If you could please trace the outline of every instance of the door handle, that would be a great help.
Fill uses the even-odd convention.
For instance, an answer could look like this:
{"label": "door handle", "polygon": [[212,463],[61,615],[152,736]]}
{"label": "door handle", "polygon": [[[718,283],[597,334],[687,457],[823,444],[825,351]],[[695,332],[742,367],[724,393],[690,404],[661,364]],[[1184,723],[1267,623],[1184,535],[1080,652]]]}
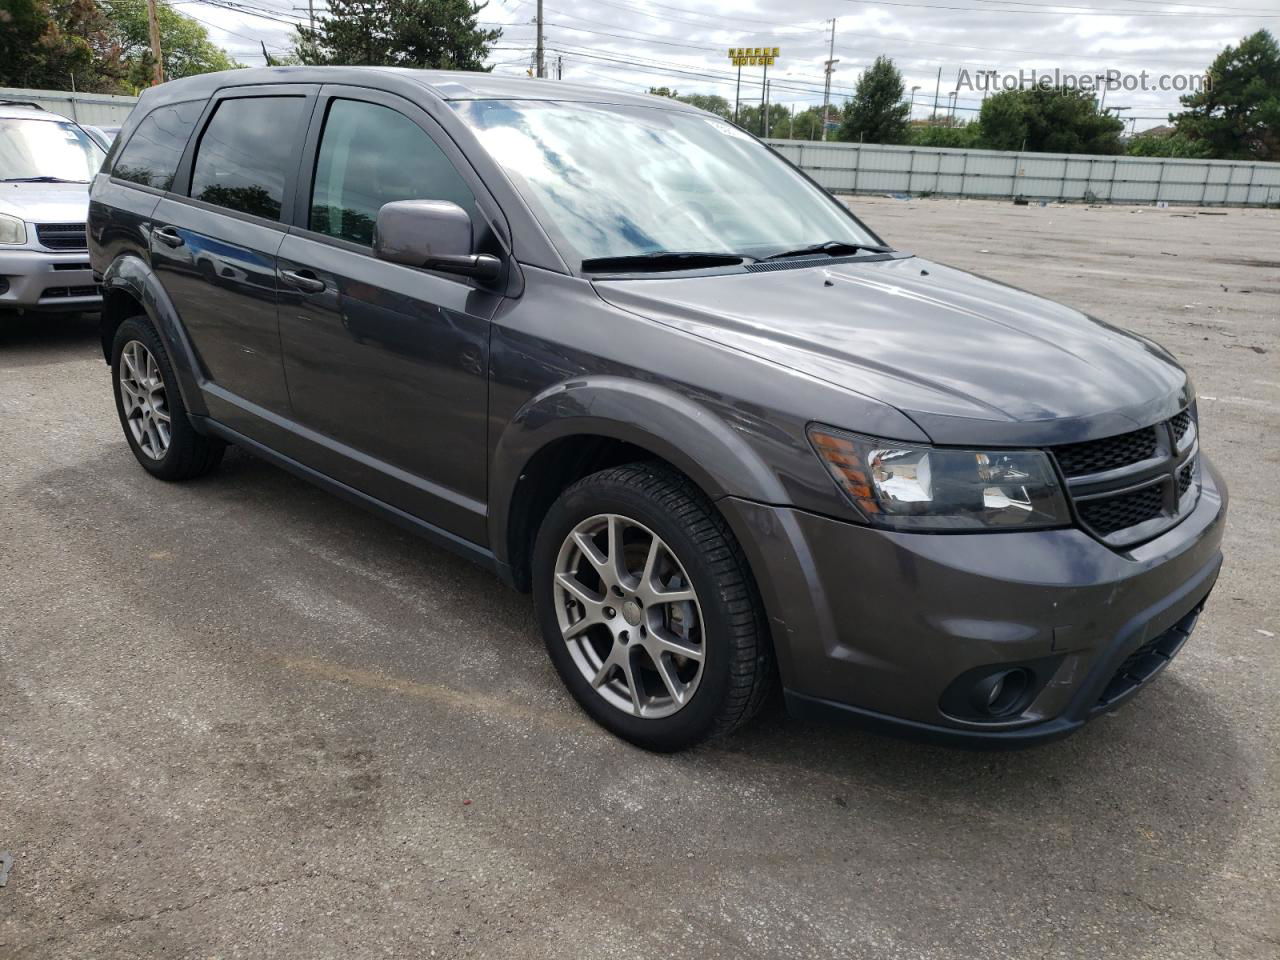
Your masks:
{"label": "door handle", "polygon": [[287,270],[281,270],[280,274],[285,283],[299,290],[310,293],[318,293],[324,291],[326,284],[308,270],[297,271]]}
{"label": "door handle", "polygon": [[174,248],[184,245],[184,240],[174,227],[165,227],[157,228],[153,230],[153,237],[165,245]]}

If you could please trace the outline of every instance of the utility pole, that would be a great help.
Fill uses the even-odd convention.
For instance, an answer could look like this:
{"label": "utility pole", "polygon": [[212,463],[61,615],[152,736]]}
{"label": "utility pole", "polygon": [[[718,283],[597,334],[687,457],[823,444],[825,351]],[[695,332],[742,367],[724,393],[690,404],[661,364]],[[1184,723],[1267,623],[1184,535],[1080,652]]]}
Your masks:
{"label": "utility pole", "polygon": [[156,0],[148,0],[147,6],[151,51],[153,59],[153,84],[157,85],[164,82],[164,72]]}
{"label": "utility pole", "polygon": [[825,64],[825,70],[824,99],[823,104],[821,140],[825,141],[827,137],[827,128],[829,120],[829,106],[832,75],[834,71],[835,64],[840,62],[834,58],[834,43],[836,24],[836,18],[832,18],[829,48],[829,58]]}
{"label": "utility pole", "polygon": [[937,81],[935,89],[935,96],[933,108],[933,113],[930,119],[930,126],[934,125],[936,121],[938,109],[938,103],[940,91],[940,84],[942,67],[939,67],[937,75]]}
{"label": "utility pole", "polygon": [[563,72],[563,55],[557,55],[556,70],[556,79],[561,81]]}
{"label": "utility pole", "polygon": [[543,29],[544,23],[543,0],[537,0],[536,29],[536,76],[540,78],[546,77],[544,57],[544,42]]}

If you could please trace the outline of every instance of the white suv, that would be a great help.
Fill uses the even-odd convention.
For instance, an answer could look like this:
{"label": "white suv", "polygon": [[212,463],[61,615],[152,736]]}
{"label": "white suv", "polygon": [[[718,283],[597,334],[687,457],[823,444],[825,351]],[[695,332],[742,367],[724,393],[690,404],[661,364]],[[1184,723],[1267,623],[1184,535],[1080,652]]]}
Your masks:
{"label": "white suv", "polygon": [[101,304],[100,289],[93,277],[87,252],[85,228],[88,205],[88,183],[103,163],[104,151],[80,126],[68,119],[31,104],[0,100],[0,313],[9,308],[20,311],[97,310]]}

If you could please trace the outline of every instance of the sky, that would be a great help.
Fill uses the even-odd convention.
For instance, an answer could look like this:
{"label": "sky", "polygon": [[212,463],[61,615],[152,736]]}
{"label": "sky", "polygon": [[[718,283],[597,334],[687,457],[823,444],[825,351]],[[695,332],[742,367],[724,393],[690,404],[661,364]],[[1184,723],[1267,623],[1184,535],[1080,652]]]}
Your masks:
{"label": "sky", "polygon": [[[780,47],[780,59],[769,71],[769,100],[800,110],[823,103],[823,70],[831,45],[831,19],[835,20],[833,99],[837,103],[852,93],[859,75],[881,53],[893,59],[914,97],[913,118],[930,116],[937,93],[939,113],[952,109],[947,95],[954,90],[956,118],[973,119],[982,102],[982,89],[956,87],[966,73],[976,86],[978,71],[993,70],[1010,77],[1031,70],[1091,75],[1113,71],[1135,75],[1145,70],[1153,79],[1202,73],[1222,48],[1264,27],[1280,36],[1280,6],[1273,0],[1114,0],[798,0],[730,3],[725,0],[545,0],[544,11],[546,57],[550,76],[560,63],[564,79],[635,92],[662,85],[688,93],[718,94],[734,102],[737,71],[727,57],[730,47]],[[168,0],[175,9],[204,23],[213,39],[244,64],[263,65],[262,43],[271,54],[284,55],[292,48],[293,24],[307,21],[309,0]],[[504,28],[488,60],[499,74],[524,75],[530,66],[535,34],[536,0],[491,0],[478,17],[482,24]],[[1103,105],[1115,108],[1138,132],[1165,122],[1169,112],[1179,110],[1179,91],[1108,90]],[[759,67],[745,67],[741,72],[741,102],[760,102],[763,72]],[[323,13],[324,0],[313,0],[317,15]]]}

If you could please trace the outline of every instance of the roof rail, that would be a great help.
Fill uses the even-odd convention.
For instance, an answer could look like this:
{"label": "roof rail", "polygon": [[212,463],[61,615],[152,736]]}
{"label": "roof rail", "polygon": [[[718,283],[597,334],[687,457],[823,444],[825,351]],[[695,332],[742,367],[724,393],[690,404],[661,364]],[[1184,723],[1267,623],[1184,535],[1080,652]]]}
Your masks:
{"label": "roof rail", "polygon": [[5,98],[0,98],[0,105],[17,106],[21,106],[30,107],[39,110],[44,111],[45,107],[34,101]]}

